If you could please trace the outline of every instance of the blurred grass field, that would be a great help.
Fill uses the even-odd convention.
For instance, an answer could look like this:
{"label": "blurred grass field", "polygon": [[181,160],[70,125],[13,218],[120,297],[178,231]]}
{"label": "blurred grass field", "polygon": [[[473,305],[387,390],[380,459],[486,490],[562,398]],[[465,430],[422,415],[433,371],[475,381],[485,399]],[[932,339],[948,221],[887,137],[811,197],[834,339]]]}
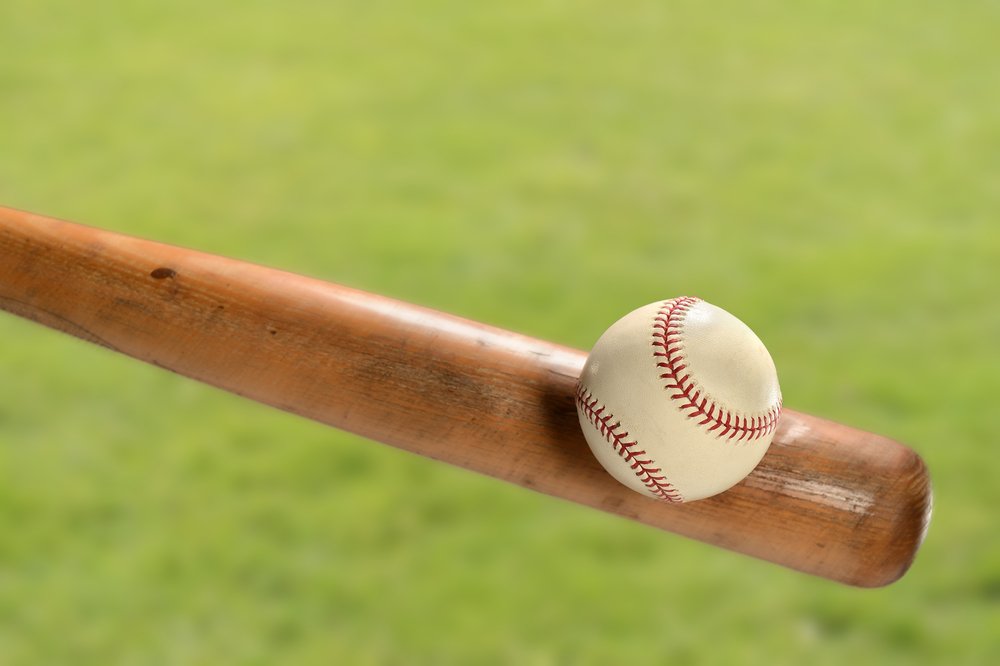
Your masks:
{"label": "blurred grass field", "polygon": [[778,363],[786,404],[905,441],[926,457],[935,486],[935,515],[927,542],[908,576],[874,592],[840,587],[395,451],[226,395],[7,316],[0,321],[0,665],[226,664],[991,664],[1000,659],[1000,480],[997,450],[1000,340],[1000,8],[997,3],[561,2],[129,2],[87,3],[5,0],[0,13],[0,204],[264,263],[382,293],[586,349],[624,311],[671,294],[695,293],[738,314],[760,334]]}

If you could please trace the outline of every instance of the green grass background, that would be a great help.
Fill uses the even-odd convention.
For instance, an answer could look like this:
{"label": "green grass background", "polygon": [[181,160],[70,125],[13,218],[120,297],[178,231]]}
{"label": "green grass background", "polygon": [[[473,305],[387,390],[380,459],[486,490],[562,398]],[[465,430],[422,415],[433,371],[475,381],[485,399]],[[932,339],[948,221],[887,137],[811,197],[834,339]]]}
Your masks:
{"label": "green grass background", "polygon": [[989,664],[1000,658],[1000,479],[998,475],[1000,292],[1000,9],[996,2],[502,2],[57,2],[6,0],[0,5],[0,203],[319,276],[586,349],[621,313],[680,292],[697,294],[738,314],[765,339],[778,365],[787,405],[904,440],[926,457],[936,488],[935,516],[928,539],[911,572],[897,584],[873,592],[838,586],[414,457],[238,399],[6,316],[0,317],[0,653],[1,664],[793,664]]}

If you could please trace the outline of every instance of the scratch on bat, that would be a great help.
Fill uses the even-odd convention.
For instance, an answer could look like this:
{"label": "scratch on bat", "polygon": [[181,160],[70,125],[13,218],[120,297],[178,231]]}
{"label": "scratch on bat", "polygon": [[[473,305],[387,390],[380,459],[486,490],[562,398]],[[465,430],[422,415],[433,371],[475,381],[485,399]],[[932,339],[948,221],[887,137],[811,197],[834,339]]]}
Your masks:
{"label": "scratch on bat", "polygon": [[5,310],[17,315],[44,325],[51,325],[46,320],[62,323],[53,327],[82,339],[115,351],[120,351],[114,345],[82,326],[60,315],[30,303],[7,297],[0,297],[0,310]]}
{"label": "scratch on bat", "polygon": [[867,514],[876,501],[872,493],[866,493],[836,485],[805,478],[790,477],[787,472],[762,471],[759,467],[744,481],[748,485],[811,502],[816,502],[857,514]]}

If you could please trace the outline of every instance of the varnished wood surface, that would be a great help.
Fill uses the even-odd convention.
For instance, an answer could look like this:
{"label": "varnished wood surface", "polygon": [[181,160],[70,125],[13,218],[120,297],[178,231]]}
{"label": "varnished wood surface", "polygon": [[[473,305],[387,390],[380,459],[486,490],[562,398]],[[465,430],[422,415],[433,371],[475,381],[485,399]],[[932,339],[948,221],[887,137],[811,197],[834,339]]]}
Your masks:
{"label": "varnished wood surface", "polygon": [[0,207],[0,309],[246,397],[410,451],[808,573],[859,586],[880,586],[896,580],[910,565],[929,521],[931,495],[927,471],[919,455],[895,441],[786,408],[773,444],[757,470],[735,488],[715,498],[683,505],[668,505],[638,495],[615,482],[591,456],[577,422],[572,393],[585,357],[583,352],[365,292],[235,260],[138,239]]}

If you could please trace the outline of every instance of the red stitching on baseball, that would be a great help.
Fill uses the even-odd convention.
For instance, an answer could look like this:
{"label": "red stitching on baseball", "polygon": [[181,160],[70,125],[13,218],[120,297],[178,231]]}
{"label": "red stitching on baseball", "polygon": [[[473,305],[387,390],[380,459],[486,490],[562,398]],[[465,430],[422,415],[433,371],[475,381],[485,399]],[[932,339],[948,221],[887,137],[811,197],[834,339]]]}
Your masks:
{"label": "red stitching on baseball", "polygon": [[688,418],[700,418],[699,426],[711,425],[709,432],[717,431],[717,437],[732,439],[738,435],[737,441],[744,440],[750,441],[771,433],[776,427],[781,410],[781,401],[763,413],[749,417],[737,415],[714,402],[692,380],[690,372],[684,373],[687,363],[682,351],[681,339],[684,319],[690,310],[700,299],[689,297],[681,297],[664,302],[653,323],[653,355],[656,360],[656,366],[665,371],[659,377],[666,381],[665,390],[675,391],[670,396],[672,400],[682,400],[679,410],[687,412]]}
{"label": "red stitching on baseball", "polygon": [[637,442],[628,440],[628,432],[619,432],[622,423],[614,419],[613,413],[605,413],[606,409],[590,392],[585,392],[582,386],[577,386],[576,401],[586,415],[589,421],[624,460],[643,484],[658,498],[667,502],[683,502],[682,495],[663,477],[661,468],[653,467],[654,461],[643,457],[648,455],[645,451],[637,448]]}

